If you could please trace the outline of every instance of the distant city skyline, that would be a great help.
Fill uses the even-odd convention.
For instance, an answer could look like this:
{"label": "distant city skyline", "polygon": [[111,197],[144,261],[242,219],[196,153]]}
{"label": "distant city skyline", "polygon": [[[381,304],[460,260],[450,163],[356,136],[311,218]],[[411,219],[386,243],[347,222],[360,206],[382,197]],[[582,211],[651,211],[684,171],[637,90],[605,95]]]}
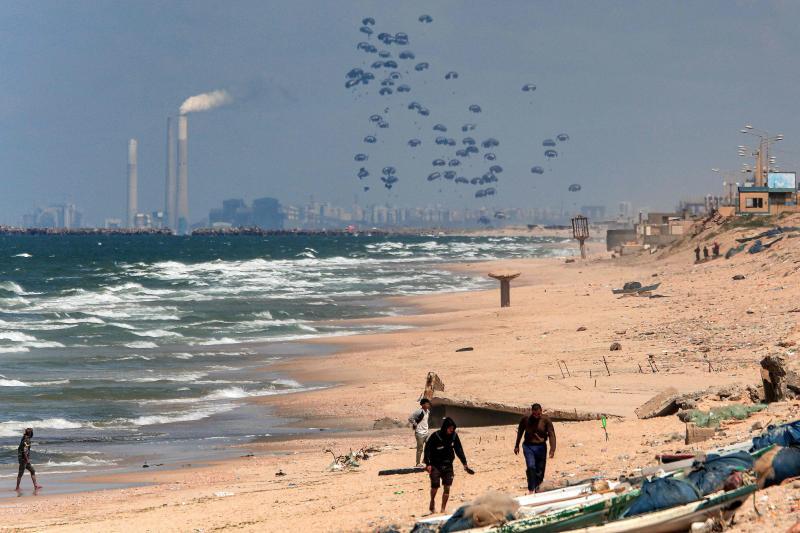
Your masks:
{"label": "distant city skyline", "polygon": [[[310,197],[348,206],[357,194],[361,204],[423,205],[426,201],[456,209],[476,209],[482,202],[471,197],[472,188],[426,182],[431,162],[400,144],[418,133],[403,116],[382,133],[389,143],[371,148],[371,191],[363,191],[352,156],[365,148],[362,139],[369,131],[368,110],[381,111],[388,99],[344,89],[345,74],[365,60],[354,44],[365,37],[358,30],[363,16],[375,17],[379,26],[409,33],[411,50],[431,63],[431,74],[408,95],[430,106],[434,119],[454,128],[465,120],[467,104],[480,103],[479,140],[492,135],[499,139],[498,155],[504,168],[493,204],[505,207],[558,208],[563,204],[615,206],[619,199],[668,211],[681,197],[722,193],[722,176],[710,168],[737,168],[736,145],[752,143],[738,132],[746,122],[786,137],[773,153],[783,169],[793,170],[799,160],[800,127],[786,120],[799,110],[794,91],[800,76],[792,67],[800,46],[792,36],[800,4],[773,1],[760,3],[717,1],[690,4],[623,1],[611,3],[512,1],[492,5],[457,2],[239,2],[225,6],[205,1],[160,3],[8,2],[0,25],[0,56],[5,74],[0,82],[0,157],[1,161],[0,223],[17,224],[35,207],[75,204],[93,226],[111,217],[126,220],[126,155],[129,139],[137,139],[137,212],[148,213],[165,209],[165,122],[192,95],[226,88],[234,101],[226,107],[191,116],[189,127],[189,222],[199,222],[223,197],[280,197],[289,205],[300,205]],[[563,131],[571,137],[556,160],[543,162],[541,140]],[[397,166],[400,182],[388,192],[377,179],[382,164]],[[461,75],[446,98],[441,97],[442,72],[452,69]],[[532,82],[538,87],[522,108],[520,86]],[[434,21],[422,27],[416,17],[428,12]],[[782,83],[770,85],[767,99],[765,81],[778,76]],[[570,183],[582,183],[581,192],[568,193]],[[530,174],[533,164],[543,166],[544,174]],[[401,117],[396,99],[389,117]]]}

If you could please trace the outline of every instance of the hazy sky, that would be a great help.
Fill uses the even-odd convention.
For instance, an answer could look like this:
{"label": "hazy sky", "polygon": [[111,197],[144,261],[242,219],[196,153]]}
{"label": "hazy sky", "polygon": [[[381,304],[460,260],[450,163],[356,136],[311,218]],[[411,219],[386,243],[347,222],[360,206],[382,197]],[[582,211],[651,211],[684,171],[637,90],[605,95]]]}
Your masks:
{"label": "hazy sky", "polygon": [[[739,169],[736,146],[752,139],[737,132],[746,123],[787,137],[776,153],[781,167],[793,170],[800,161],[800,89],[799,2],[669,1],[480,1],[394,2],[316,1],[138,1],[0,2],[0,223],[15,223],[35,205],[74,201],[93,224],[124,213],[127,139],[139,139],[140,210],[149,211],[163,208],[165,164],[165,121],[189,95],[226,88],[238,99],[231,106],[189,116],[190,213],[194,222],[224,198],[273,196],[285,203],[306,202],[310,196],[342,205],[388,202],[401,205],[441,204],[455,207],[608,204],[624,199],[654,208],[671,208],[681,196],[721,191],[721,180],[710,168]],[[476,122],[475,139],[498,138],[498,163],[504,167],[496,198],[473,199],[474,187],[426,180],[433,158],[447,153],[434,145],[433,124],[443,123],[460,144],[462,123]],[[399,59],[402,73],[412,92],[384,97],[376,93],[385,70],[367,87],[345,90],[345,73],[353,67],[367,68],[378,57],[356,50],[362,17],[377,19],[376,32],[407,32],[416,60],[430,62],[430,70],[419,74]],[[571,137],[554,161],[545,160],[541,141],[566,131]],[[371,190],[363,194],[353,155],[368,152]],[[383,166],[396,166],[400,182],[389,192],[377,181]],[[375,129],[367,118],[388,106],[389,129]],[[461,174],[468,178],[482,174],[489,165],[473,157]],[[405,108],[414,99],[431,109],[431,116],[423,119]],[[382,45],[374,36],[369,41],[397,56],[402,47]],[[418,136],[424,146],[411,150],[405,141]],[[532,95],[519,90],[527,82],[539,87]],[[567,193],[570,182],[583,184],[581,193]],[[374,133],[380,142],[372,147],[361,140]],[[473,102],[484,109],[478,116],[466,111]],[[543,176],[529,173],[533,164],[545,167]],[[431,14],[433,24],[417,22],[420,14]],[[459,80],[443,79],[450,69],[459,72]]]}

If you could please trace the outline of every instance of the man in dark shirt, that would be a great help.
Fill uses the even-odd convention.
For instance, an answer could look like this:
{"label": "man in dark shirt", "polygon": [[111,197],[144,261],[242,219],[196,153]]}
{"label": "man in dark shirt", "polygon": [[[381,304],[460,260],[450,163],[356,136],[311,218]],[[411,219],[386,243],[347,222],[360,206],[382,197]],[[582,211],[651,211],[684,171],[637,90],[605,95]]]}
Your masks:
{"label": "man in dark shirt", "polygon": [[553,425],[549,418],[543,415],[541,405],[535,402],[531,407],[530,415],[523,417],[519,423],[514,453],[518,455],[520,442],[524,434],[523,451],[526,463],[526,471],[529,494],[536,493],[544,478],[547,456],[547,445],[548,439],[550,444],[549,458],[554,458],[556,447],[556,438]]}
{"label": "man in dark shirt", "polygon": [[32,428],[27,428],[25,431],[18,448],[18,456],[19,470],[15,490],[20,491],[20,483],[26,468],[30,473],[35,490],[42,488],[37,483],[34,469],[30,462],[30,452],[31,440],[33,436],[33,432]]}
{"label": "man in dark shirt", "polygon": [[426,441],[424,451],[424,462],[431,481],[430,504],[429,508],[431,513],[435,512],[435,498],[440,484],[444,485],[442,496],[441,512],[444,513],[449,496],[449,492],[454,478],[453,462],[457,455],[467,473],[472,473],[467,464],[466,458],[458,435],[456,431],[456,424],[450,417],[444,417],[441,429],[432,434]]}

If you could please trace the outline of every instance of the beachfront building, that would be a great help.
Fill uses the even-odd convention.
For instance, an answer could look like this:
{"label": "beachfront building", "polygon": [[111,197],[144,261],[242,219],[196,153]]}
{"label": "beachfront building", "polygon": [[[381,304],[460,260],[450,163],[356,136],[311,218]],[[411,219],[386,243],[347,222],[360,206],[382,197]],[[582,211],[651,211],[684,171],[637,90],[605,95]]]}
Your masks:
{"label": "beachfront building", "polygon": [[799,212],[797,188],[794,172],[783,172],[779,173],[769,173],[766,186],[738,186],[737,214],[774,215],[786,212]]}

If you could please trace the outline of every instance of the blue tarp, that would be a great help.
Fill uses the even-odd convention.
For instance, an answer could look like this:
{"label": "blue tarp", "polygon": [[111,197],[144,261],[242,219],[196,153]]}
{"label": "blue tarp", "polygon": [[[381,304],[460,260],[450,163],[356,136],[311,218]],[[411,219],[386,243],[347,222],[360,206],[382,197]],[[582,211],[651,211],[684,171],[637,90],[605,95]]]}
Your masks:
{"label": "blue tarp", "polygon": [[761,240],[757,239],[752,246],[748,249],[748,253],[753,254],[761,252],[764,248]]}
{"label": "blue tarp", "polygon": [[751,451],[759,450],[773,444],[784,446],[800,445],[800,419],[793,422],[778,426],[771,425],[759,436],[753,438],[753,444]]}

